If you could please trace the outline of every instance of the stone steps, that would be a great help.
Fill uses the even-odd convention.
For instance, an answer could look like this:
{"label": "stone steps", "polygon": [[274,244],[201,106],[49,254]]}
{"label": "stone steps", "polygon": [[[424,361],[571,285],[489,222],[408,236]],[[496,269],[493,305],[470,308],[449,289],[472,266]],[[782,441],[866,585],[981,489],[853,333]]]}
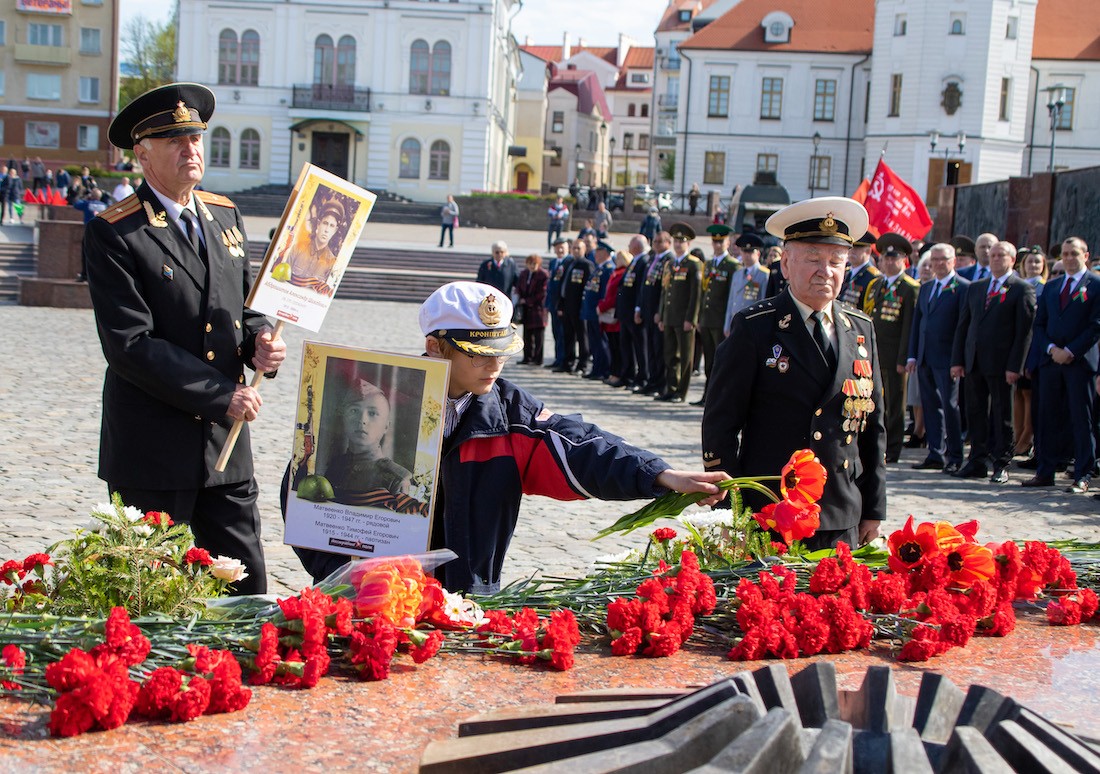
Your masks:
{"label": "stone steps", "polygon": [[36,263],[35,248],[33,244],[25,243],[0,243],[0,302],[13,302],[18,299],[19,283],[20,277],[33,277],[36,273]]}

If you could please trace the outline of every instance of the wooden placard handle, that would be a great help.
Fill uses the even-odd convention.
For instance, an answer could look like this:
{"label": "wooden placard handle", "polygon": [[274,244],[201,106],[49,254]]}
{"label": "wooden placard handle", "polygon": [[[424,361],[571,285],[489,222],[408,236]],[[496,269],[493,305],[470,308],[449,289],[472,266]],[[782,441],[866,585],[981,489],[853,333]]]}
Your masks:
{"label": "wooden placard handle", "polygon": [[[234,422],[215,466],[216,472],[224,472],[244,424],[244,420],[239,419]],[[258,389],[264,378],[264,372],[256,371],[250,386],[254,389]],[[272,340],[278,340],[281,336],[285,321],[278,320],[273,331]]]}

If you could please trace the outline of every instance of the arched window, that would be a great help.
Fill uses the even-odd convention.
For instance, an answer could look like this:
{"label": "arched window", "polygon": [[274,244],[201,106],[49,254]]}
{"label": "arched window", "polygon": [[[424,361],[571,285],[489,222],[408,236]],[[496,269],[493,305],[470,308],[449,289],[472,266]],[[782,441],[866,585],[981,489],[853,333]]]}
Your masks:
{"label": "arched window", "polygon": [[354,86],[355,80],[356,52],[356,42],[353,36],[344,36],[340,38],[336,53],[336,70],[335,81],[338,86]]}
{"label": "arched window", "polygon": [[229,132],[225,127],[217,127],[211,132],[208,157],[207,162],[210,167],[222,167],[226,168],[230,166],[230,156],[231,140]]}
{"label": "arched window", "polygon": [[642,103],[641,106],[640,113],[641,117],[648,117],[649,109],[649,105],[646,103]]}
{"label": "arched window", "polygon": [[432,143],[430,148],[429,171],[429,179],[438,180],[445,180],[449,179],[449,170],[450,148],[448,142],[439,140]]}
{"label": "arched window", "polygon": [[333,85],[335,74],[335,52],[333,40],[328,34],[322,34],[315,39],[314,72],[313,85]]}
{"label": "arched window", "polygon": [[628,106],[628,117],[634,117],[635,115],[636,108],[634,103],[630,103]]}
{"label": "arched window", "polygon": [[417,39],[411,46],[410,71],[410,94],[428,94],[431,55],[427,41]]}
{"label": "arched window", "polygon": [[218,84],[237,84],[239,55],[238,37],[235,31],[230,29],[223,29],[219,36],[219,47]]}
{"label": "arched window", "polygon": [[240,146],[240,158],[239,167],[242,169],[260,169],[260,136],[257,130],[253,129],[246,129],[241,133]]}
{"label": "arched window", "polygon": [[441,40],[436,42],[433,47],[431,59],[431,94],[445,96],[450,93],[451,70],[451,46],[447,41]]}
{"label": "arched window", "polygon": [[258,75],[260,51],[260,35],[254,30],[246,30],[241,36],[240,45],[239,84],[253,86],[258,85]]}
{"label": "arched window", "polygon": [[400,162],[399,177],[406,178],[419,179],[420,175],[420,163],[421,145],[416,139],[410,138],[403,141],[400,147],[400,154],[399,158]]}

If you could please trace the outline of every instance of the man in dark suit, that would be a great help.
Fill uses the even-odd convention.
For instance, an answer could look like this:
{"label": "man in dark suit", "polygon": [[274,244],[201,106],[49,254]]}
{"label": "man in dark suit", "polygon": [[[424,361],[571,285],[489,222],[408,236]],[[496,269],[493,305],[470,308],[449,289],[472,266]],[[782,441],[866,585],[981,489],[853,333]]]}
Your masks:
{"label": "man in dark suit", "polygon": [[560,237],[554,241],[552,248],[554,257],[550,260],[548,268],[549,278],[545,305],[549,316],[555,344],[555,355],[552,363],[547,365],[548,368],[560,368],[564,361],[565,339],[562,319],[557,315],[557,309],[561,299],[562,288],[571,240],[567,238]]}
{"label": "man in dark suit", "polygon": [[[843,197],[823,197],[795,203],[773,215],[766,224],[769,232],[786,240],[781,265],[790,285],[784,292],[741,310],[733,318],[730,334],[718,348],[711,390],[703,413],[702,436],[704,467],[738,476],[777,475],[794,451],[809,447],[826,469],[827,477],[820,505],[820,530],[803,543],[814,549],[835,545],[840,539],[853,546],[873,540],[886,513],[885,448],[880,371],[874,328],[869,317],[837,302],[853,233],[864,234],[868,217],[861,204]],[[748,506],[758,508],[762,500],[746,495]]]}
{"label": "man in dark suit", "polygon": [[228,198],[195,189],[204,174],[203,132],[214,109],[214,96],[205,86],[177,82],[140,95],[115,117],[108,131],[112,144],[132,151],[144,170],[146,182],[131,196],[107,209],[86,226],[83,248],[99,336],[108,365],[104,384],[99,476],[127,503],[144,511],[166,511],[176,521],[190,523],[198,547],[241,560],[249,575],[234,585],[238,593],[265,593],[266,577],[247,424],[223,473],[214,468],[234,420],[254,421],[262,403],[259,393],[245,383],[244,366],[272,375],[285,358],[285,342],[273,339],[266,319],[243,306],[252,283],[241,214]]}
{"label": "man in dark suit", "polygon": [[951,375],[954,336],[970,283],[958,277],[954,270],[955,251],[951,245],[941,243],[933,246],[929,253],[934,279],[921,287],[912,326],[906,368],[909,374],[917,373],[926,427],[926,436],[929,452],[925,460],[913,467],[917,469],[940,469],[949,474],[955,473],[962,465],[963,445],[958,395],[960,385]]}
{"label": "man in dark suit", "polygon": [[665,360],[666,391],[655,400],[673,403],[683,403],[686,399],[691,377],[695,338],[700,306],[703,268],[702,262],[689,252],[691,242],[696,236],[694,231],[688,224],[678,223],[669,228],[673,244],[673,256],[665,263],[662,278],[662,294],[658,325],[664,339],[663,343]]}
{"label": "man in dark suit", "polygon": [[506,294],[511,295],[518,272],[514,259],[509,255],[508,248],[504,241],[496,241],[491,246],[492,256],[484,261],[479,267],[476,281],[491,285]]}
{"label": "man in dark suit", "polygon": [[622,371],[619,384],[612,382],[612,386],[630,389],[641,383],[646,372],[646,350],[644,326],[635,321],[635,315],[640,306],[640,296],[648,267],[649,243],[645,236],[638,234],[629,241],[628,250],[632,258],[619,285],[616,300],[616,319],[620,321],[620,346],[622,361]]}
{"label": "man in dark suit", "polygon": [[974,263],[966,267],[957,269],[958,275],[973,283],[987,278],[991,275],[990,258],[991,250],[998,241],[997,235],[988,232],[980,235],[971,243],[968,239],[964,245],[972,248]]}
{"label": "man in dark suit", "polygon": [[667,231],[660,231],[654,240],[652,254],[641,292],[641,303],[635,319],[645,327],[647,347],[647,381],[633,390],[635,394],[650,396],[664,394],[666,379],[664,357],[663,335],[659,328],[658,322],[662,293],[662,280],[665,263],[672,258],[671,237]]}
{"label": "man in dark suit", "polygon": [[898,461],[904,440],[905,391],[906,377],[905,370],[915,308],[919,291],[919,283],[903,272],[912,249],[909,242],[898,234],[888,231],[875,243],[880,255],[879,263],[882,274],[872,279],[864,293],[863,310],[873,320],[878,341],[878,352],[882,364],[885,422],[887,436],[886,461],[891,464]]}
{"label": "man in dark suit", "polygon": [[1060,282],[1051,281],[1045,288],[1038,306],[1034,327],[1036,346],[1040,354],[1039,376],[1041,398],[1039,422],[1038,466],[1034,477],[1021,483],[1026,487],[1052,486],[1060,443],[1056,435],[1060,417],[1068,410],[1074,446],[1074,484],[1067,490],[1076,493],[1088,492],[1096,461],[1093,434],[1093,377],[1097,370],[1097,343],[1100,338],[1100,277],[1089,271],[1087,244],[1081,238],[1071,237],[1062,243],[1061,260],[1065,269],[1065,279]]}
{"label": "man in dark suit", "polygon": [[988,267],[992,275],[971,284],[954,339],[951,375],[959,380],[965,376],[966,402],[971,449],[968,461],[955,475],[962,478],[980,478],[987,474],[987,459],[993,464],[991,482],[1001,484],[1008,482],[1007,468],[1014,452],[1012,387],[1020,378],[1030,343],[1036,305],[1034,288],[1012,271],[1016,256],[1015,246],[1007,242],[996,242],[990,250]]}

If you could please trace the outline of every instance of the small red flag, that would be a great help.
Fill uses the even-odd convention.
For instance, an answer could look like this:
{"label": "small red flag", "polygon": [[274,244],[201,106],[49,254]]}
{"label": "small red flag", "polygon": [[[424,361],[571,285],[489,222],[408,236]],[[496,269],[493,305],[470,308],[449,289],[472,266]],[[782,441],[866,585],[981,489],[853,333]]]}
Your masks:
{"label": "small red flag", "polygon": [[864,205],[868,212],[871,228],[879,233],[894,232],[911,241],[923,238],[932,227],[933,222],[924,203],[918,194],[884,162],[880,160],[868,188]]}

